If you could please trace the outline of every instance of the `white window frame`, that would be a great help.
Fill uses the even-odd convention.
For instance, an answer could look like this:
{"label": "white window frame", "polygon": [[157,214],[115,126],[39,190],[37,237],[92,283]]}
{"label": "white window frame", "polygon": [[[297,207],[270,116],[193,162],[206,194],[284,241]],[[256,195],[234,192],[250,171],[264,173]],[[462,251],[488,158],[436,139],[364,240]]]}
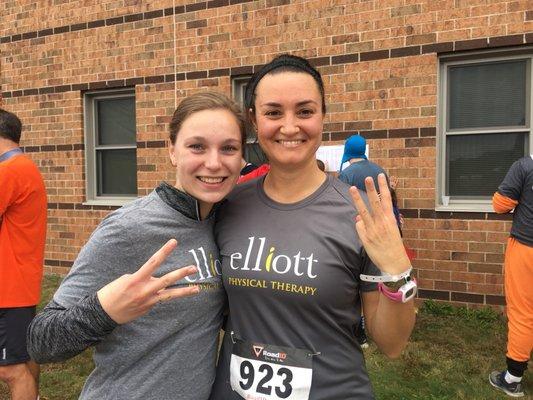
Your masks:
{"label": "white window frame", "polygon": [[[491,199],[457,199],[445,197],[446,179],[446,137],[454,135],[502,133],[529,132],[528,148],[525,153],[529,154],[533,148],[533,129],[531,123],[533,112],[532,91],[533,49],[520,49],[518,50],[501,50],[490,52],[478,52],[466,54],[456,54],[439,58],[439,64],[437,80],[437,91],[438,95],[437,106],[438,111],[437,126],[437,163],[436,168],[437,174],[435,204],[435,211],[494,212]],[[527,60],[526,75],[526,121],[525,126],[504,126],[490,129],[484,128],[471,128],[447,130],[447,122],[448,71],[451,66],[488,63],[500,61],[511,61],[513,60]]]}
{"label": "white window frame", "polygon": [[[85,156],[86,177],[85,181],[86,187],[86,200],[83,204],[88,205],[121,206],[130,202],[139,196],[98,196],[97,185],[96,156],[96,150],[100,148],[96,144],[96,138],[97,134],[96,130],[97,124],[96,106],[95,105],[97,100],[123,98],[133,97],[135,100],[135,90],[131,88],[123,89],[91,91],[84,93],[84,120]],[[109,150],[120,149],[136,149],[136,144],[131,145],[103,146],[101,147]]]}

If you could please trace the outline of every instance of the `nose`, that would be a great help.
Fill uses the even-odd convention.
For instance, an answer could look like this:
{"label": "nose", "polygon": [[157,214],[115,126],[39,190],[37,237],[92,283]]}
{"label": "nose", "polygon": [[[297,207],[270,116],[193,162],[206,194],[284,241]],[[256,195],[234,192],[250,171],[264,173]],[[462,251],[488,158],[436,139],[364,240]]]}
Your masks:
{"label": "nose", "polygon": [[289,114],[284,118],[282,126],[280,130],[281,133],[286,135],[290,135],[295,134],[299,132],[299,127],[297,123],[297,118],[296,120],[295,116]]}
{"label": "nose", "polygon": [[214,149],[212,151],[208,152],[205,161],[205,167],[210,170],[216,170],[220,169],[222,164],[221,161],[221,157],[218,151]]}

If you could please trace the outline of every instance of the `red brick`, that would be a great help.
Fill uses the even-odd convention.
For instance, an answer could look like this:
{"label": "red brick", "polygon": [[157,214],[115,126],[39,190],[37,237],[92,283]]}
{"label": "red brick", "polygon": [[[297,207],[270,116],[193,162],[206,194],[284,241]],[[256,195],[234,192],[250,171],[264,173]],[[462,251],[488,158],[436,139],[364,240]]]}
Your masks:
{"label": "red brick", "polygon": [[502,254],[485,254],[485,261],[488,263],[494,263],[503,264],[504,260],[504,255]]}
{"label": "red brick", "polygon": [[503,245],[494,243],[486,243],[470,242],[469,245],[469,251],[472,252],[477,252],[494,253],[501,254],[503,250]]}
{"label": "red brick", "polygon": [[460,282],[440,281],[435,281],[434,285],[435,289],[439,290],[452,291],[456,291],[463,292],[467,290],[467,284],[465,283]]}
{"label": "red brick", "polygon": [[459,231],[453,231],[452,234],[453,240],[461,241],[466,242],[472,241],[479,242],[483,242],[485,241],[487,237],[487,233],[483,232],[460,231]]}
{"label": "red brick", "polygon": [[503,294],[503,290],[502,285],[490,284],[477,284],[473,283],[467,285],[468,287],[468,292],[472,293],[485,294],[499,295]]}
{"label": "red brick", "polygon": [[470,272],[481,273],[489,273],[494,274],[503,272],[502,271],[502,265],[500,264],[478,263],[469,263],[468,266],[468,271]]}
{"label": "red brick", "polygon": [[460,252],[452,252],[451,255],[451,260],[461,261],[478,262],[483,262],[484,260],[484,254],[482,253]]}
{"label": "red brick", "polygon": [[454,281],[470,283],[475,283],[484,282],[484,278],[483,274],[476,273],[462,272],[451,272],[451,280]]}

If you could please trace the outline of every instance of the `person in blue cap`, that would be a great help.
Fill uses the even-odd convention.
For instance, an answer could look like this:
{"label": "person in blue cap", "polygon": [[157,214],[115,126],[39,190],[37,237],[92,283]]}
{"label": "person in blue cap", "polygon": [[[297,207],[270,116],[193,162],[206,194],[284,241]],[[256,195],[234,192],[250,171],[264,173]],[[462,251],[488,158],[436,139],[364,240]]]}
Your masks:
{"label": "person in blue cap", "polygon": [[[360,190],[365,190],[365,185],[364,181],[367,176],[371,176],[374,180],[377,184],[377,177],[381,172],[387,177],[387,181],[389,181],[388,177],[383,169],[378,165],[368,160],[365,154],[366,148],[366,141],[364,137],[359,135],[352,135],[345,141],[343,156],[341,162],[340,172],[338,178],[342,181],[351,186],[355,186]],[[343,170],[343,164],[347,162],[351,163],[347,168]]]}
{"label": "person in blue cap", "polygon": [[[385,171],[378,165],[368,160],[365,153],[366,149],[366,141],[364,137],[359,135],[352,135],[346,140],[340,170],[339,179],[349,185],[354,186],[361,190],[365,191],[365,185],[364,181],[367,176],[371,176],[377,186],[377,177],[381,172],[385,175],[392,197],[394,214],[401,233],[401,217],[397,202],[397,197],[395,192],[396,186],[389,178]],[[343,171],[343,164],[348,161],[351,164]],[[380,190],[376,185],[376,190]]]}

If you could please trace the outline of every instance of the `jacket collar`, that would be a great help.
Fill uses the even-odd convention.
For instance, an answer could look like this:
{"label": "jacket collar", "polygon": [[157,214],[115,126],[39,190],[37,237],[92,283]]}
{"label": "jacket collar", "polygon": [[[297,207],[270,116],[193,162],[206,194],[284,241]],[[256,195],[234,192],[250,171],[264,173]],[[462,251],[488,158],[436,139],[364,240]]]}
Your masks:
{"label": "jacket collar", "polygon": [[[156,192],[162,200],[171,207],[179,212],[188,218],[200,221],[199,203],[197,199],[186,193],[179,190],[166,182],[162,182],[155,190]],[[215,214],[222,202],[214,204],[214,205],[206,219],[210,218]]]}

